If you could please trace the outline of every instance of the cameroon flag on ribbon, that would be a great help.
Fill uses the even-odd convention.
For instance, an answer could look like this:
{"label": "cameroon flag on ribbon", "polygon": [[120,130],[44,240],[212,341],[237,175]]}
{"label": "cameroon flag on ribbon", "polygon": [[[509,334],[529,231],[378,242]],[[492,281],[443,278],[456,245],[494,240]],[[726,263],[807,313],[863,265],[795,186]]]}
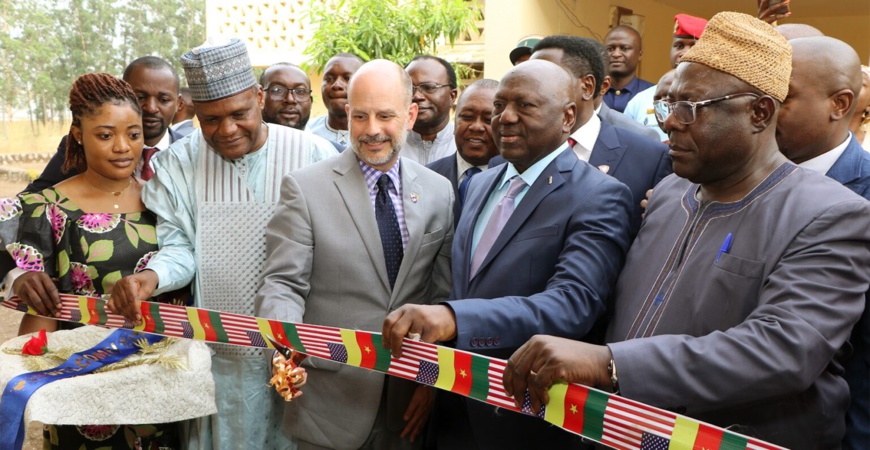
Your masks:
{"label": "cameroon flag on ribbon", "polygon": [[439,347],[438,352],[439,374],[434,386],[481,400],[486,400],[489,387],[489,379],[488,374],[489,360],[472,354],[447,348]]}
{"label": "cameroon flag on ribbon", "polygon": [[678,416],[675,423],[668,450],[742,450],[746,448],[748,441],[745,437],[735,435],[729,432],[706,425],[685,417]]}
{"label": "cameroon flag on ribbon", "polygon": [[219,312],[207,310],[188,308],[187,311],[188,318],[194,331],[194,339],[200,340],[201,339],[210,342],[215,342],[228,343],[229,341],[227,334],[222,325]]}
{"label": "cameroon flag on ribbon", "polygon": [[82,315],[82,319],[81,323],[94,324],[104,324],[108,321],[105,309],[105,301],[100,301],[98,302],[96,298],[80,296],[78,299],[79,301],[79,307]]}
{"label": "cameroon flag on ribbon", "polygon": [[144,322],[140,325],[135,327],[134,330],[138,331],[151,332],[161,334],[165,332],[165,325],[159,311],[159,304],[152,302],[141,302],[140,311]]}
{"label": "cameroon flag on ribbon", "polygon": [[297,351],[304,353],[306,352],[305,347],[299,337],[297,329],[295,325],[290,323],[283,323],[278,321],[261,318],[256,318],[259,330],[269,349],[274,347],[272,345],[265,336],[270,336],[279,342]]}
{"label": "cameroon flag on ribbon", "polygon": [[546,408],[544,420],[593,439],[600,441],[603,433],[604,412],[608,401],[608,396],[602,392],[590,390],[582,386],[561,382],[552,384],[548,392],[550,400]]}
{"label": "cameroon flag on ribbon", "polygon": [[390,351],[383,347],[381,335],[342,329],[341,332],[342,341],[347,351],[348,357],[347,364],[365,368],[373,369],[381,372],[385,372],[389,369],[391,358]]}

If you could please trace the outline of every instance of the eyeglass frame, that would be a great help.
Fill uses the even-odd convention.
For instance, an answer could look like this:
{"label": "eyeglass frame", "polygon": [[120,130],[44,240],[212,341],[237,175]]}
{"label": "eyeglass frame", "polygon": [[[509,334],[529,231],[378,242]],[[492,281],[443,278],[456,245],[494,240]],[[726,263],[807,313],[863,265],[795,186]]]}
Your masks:
{"label": "eyeglass frame", "polygon": [[[664,123],[668,117],[674,113],[676,106],[680,104],[689,105],[691,108],[692,120],[687,122],[682,120],[675,116],[676,120],[680,123],[685,125],[689,125],[695,122],[697,118],[697,109],[711,105],[723,101],[746,96],[752,96],[757,99],[762,96],[758,94],[749,92],[742,92],[696,102],[682,100],[684,101],[669,102],[662,100],[653,101],[653,106],[654,114],[657,120]],[[667,109],[667,114],[662,117],[664,111],[660,111],[659,105],[664,105]]]}
{"label": "eyeglass frame", "polygon": [[[287,93],[291,93],[294,100],[299,103],[304,103],[312,100],[314,95],[311,95],[313,91],[312,89],[300,87],[298,88],[289,88],[279,85],[273,85],[265,89],[268,94],[272,100],[283,100],[287,98]],[[276,92],[272,92],[272,89],[285,90],[286,92],[278,97],[275,96]],[[296,96],[304,93],[308,93],[308,99],[301,100]]]}
{"label": "eyeglass frame", "polygon": [[433,94],[438,91],[436,90],[446,87],[454,88],[449,84],[440,84],[427,82],[425,83],[421,83],[417,85],[412,85],[412,95],[416,94],[417,91],[419,91],[423,94]]}

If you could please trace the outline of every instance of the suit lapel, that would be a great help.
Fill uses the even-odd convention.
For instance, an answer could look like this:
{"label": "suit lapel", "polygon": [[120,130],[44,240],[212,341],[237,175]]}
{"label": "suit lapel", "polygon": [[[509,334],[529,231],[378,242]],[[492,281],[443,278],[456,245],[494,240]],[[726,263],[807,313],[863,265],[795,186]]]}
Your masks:
{"label": "suit lapel", "polygon": [[861,154],[864,150],[857,141],[854,136],[850,135],[850,141],[845,150],[825,175],[845,185],[860,177],[860,160]]}
{"label": "suit lapel", "polygon": [[400,167],[402,183],[402,202],[409,238],[391,296],[389,306],[395,302],[407,276],[417,258],[422,242],[422,238],[425,232],[424,206],[427,199],[418,183],[416,170],[405,160]]}
{"label": "suit lapel", "polygon": [[602,121],[598,137],[590,155],[589,164],[597,168],[604,165],[609,166],[607,173],[613,176],[626,151],[626,146],[620,143],[619,139],[614,127]]}
{"label": "suit lapel", "polygon": [[571,171],[579,160],[569,147],[561,153],[552,163],[548,165],[527,192],[520,203],[511,215],[480,267],[478,274],[482,272],[499,253],[525,223],[544,198],[565,182],[561,172]]}
{"label": "suit lapel", "polygon": [[380,236],[374,212],[366,183],[355,154],[351,151],[343,153],[337,157],[334,171],[340,175],[334,182],[358,231],[361,241],[364,245],[380,278],[385,289],[389,292],[389,284]]}
{"label": "suit lapel", "polygon": [[[487,184],[475,192],[481,193],[473,196],[471,192],[467,192],[466,200],[468,204],[467,209],[468,213],[462,216],[454,237],[460,247],[465,258],[460,262],[458,258],[454,259],[454,263],[459,265],[460,271],[458,279],[465,292],[456,293],[456,298],[465,298],[469,283],[471,261],[473,256],[472,251],[472,245],[478,218],[493,191],[501,180],[507,168],[507,164],[502,164],[500,167],[486,171],[478,176]],[[453,243],[456,249],[457,243]]]}

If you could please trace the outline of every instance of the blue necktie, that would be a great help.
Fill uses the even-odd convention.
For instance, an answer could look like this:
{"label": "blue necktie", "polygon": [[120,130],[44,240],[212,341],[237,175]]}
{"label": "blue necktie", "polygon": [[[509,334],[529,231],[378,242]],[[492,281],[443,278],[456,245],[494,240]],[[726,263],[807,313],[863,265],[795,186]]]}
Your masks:
{"label": "blue necktie", "polygon": [[470,180],[474,176],[482,171],[477,167],[471,167],[464,172],[466,177],[460,184],[458,190],[460,205],[464,205],[466,194]]}
{"label": "blue necktie", "polygon": [[378,189],[375,204],[375,212],[383,249],[389,283],[392,290],[397,277],[403,256],[403,247],[401,231],[392,201],[390,197],[388,189],[393,185],[392,180],[385,174],[379,178],[377,183]]}

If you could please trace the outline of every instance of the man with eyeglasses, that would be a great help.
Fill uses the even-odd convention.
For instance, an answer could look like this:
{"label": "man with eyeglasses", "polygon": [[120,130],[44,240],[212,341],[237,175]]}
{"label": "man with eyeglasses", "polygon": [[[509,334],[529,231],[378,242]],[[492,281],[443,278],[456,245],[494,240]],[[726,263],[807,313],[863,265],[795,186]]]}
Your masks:
{"label": "man with eyeglasses", "polygon": [[797,167],[779,152],[775,137],[777,116],[789,90],[791,47],[770,25],[749,15],[723,11],[712,18],[698,42],[683,58],[663,108],[675,174],[661,182],[652,195],[643,227],[628,254],[626,265],[617,282],[606,347],[547,336],[536,336],[508,359],[504,387],[519,401],[528,386],[533,411],[548,400],[546,389],[559,379],[618,391],[621,395],[793,449],[840,448],[850,393],[841,369],[851,329],[861,315],[870,279],[870,203],[824,175]]}
{"label": "man with eyeglasses", "polygon": [[[286,62],[280,62],[269,67],[261,74],[259,82],[264,91],[264,99],[262,113],[264,122],[290,127],[302,131],[309,120],[313,98],[308,75],[300,68],[294,64]],[[337,151],[342,152],[345,148],[334,141],[326,141],[334,146]],[[319,136],[315,136],[316,140],[323,139]]]}
{"label": "man with eyeglasses", "polygon": [[612,84],[604,96],[603,100],[610,108],[622,113],[631,98],[638,93],[654,85],[653,84],[636,76],[637,67],[641,60],[643,54],[641,34],[632,27],[621,25],[614,28],[605,36],[604,44],[610,56],[610,65],[606,68],[612,80]]}
{"label": "man with eyeglasses", "polygon": [[262,110],[263,118],[267,123],[273,123],[303,130],[309,121],[312,103],[310,79],[306,73],[293,63],[281,62],[273,65],[264,70],[260,77],[259,82],[265,92],[264,105]]}
{"label": "man with eyeglasses", "polygon": [[452,154],[456,151],[454,136],[454,126],[449,120],[451,109],[457,95],[457,84],[455,71],[448,61],[438,57],[429,55],[421,55],[414,58],[405,68],[413,82],[413,102],[418,105],[418,117],[403,149],[403,156],[421,164],[426,165]]}

